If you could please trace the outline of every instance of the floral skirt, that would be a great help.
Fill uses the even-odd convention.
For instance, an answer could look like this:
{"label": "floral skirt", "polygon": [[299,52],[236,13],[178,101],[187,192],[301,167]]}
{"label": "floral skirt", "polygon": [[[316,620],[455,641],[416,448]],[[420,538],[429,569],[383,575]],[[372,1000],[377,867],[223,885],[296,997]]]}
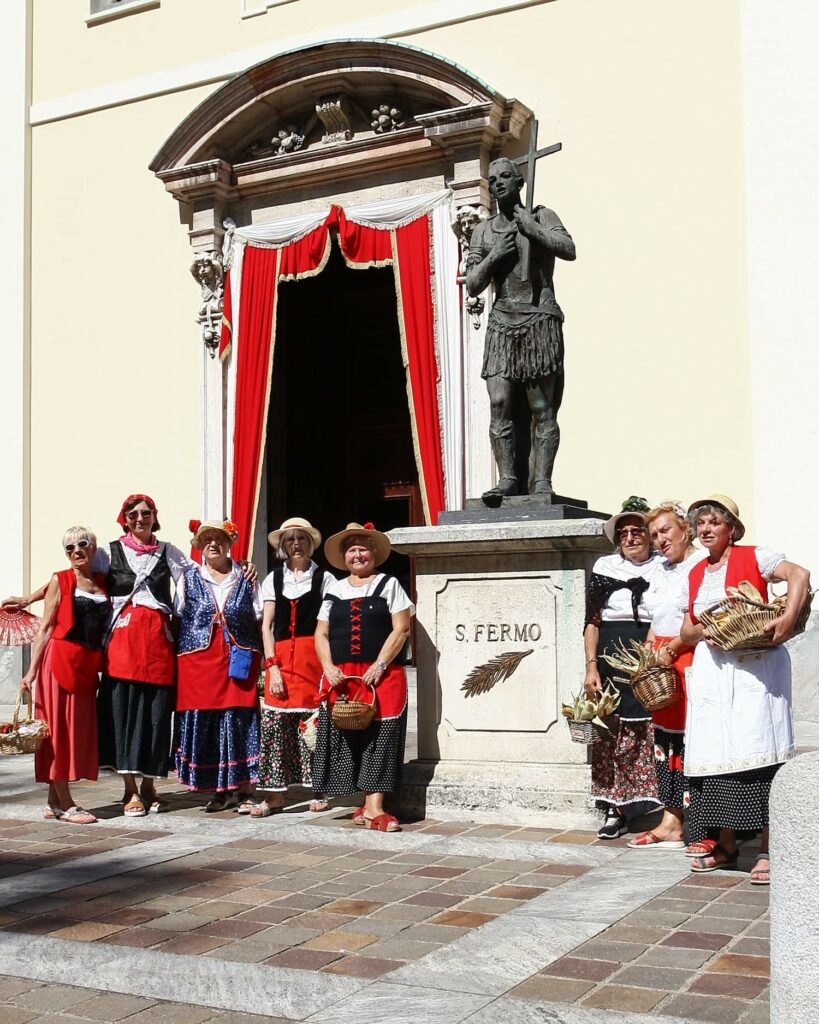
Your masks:
{"label": "floral skirt", "polygon": [[591,794],[597,800],[614,806],[623,807],[626,818],[636,817],[660,805],[654,755],[653,726],[650,720],[621,720],[617,729],[608,731],[601,730],[600,738],[592,745],[592,777]]}
{"label": "floral skirt", "polygon": [[231,708],[222,710],[191,710],[178,713],[176,719],[175,763],[179,782],[193,791],[222,791],[239,789],[257,782],[259,755],[259,733],[258,710],[254,708]]}
{"label": "floral skirt", "polygon": [[290,785],[301,785],[308,786],[312,785],[311,753],[300,738],[299,724],[312,715],[313,711],[281,711],[263,707],[261,714],[261,739],[258,778],[258,789],[285,792]]}
{"label": "floral skirt", "polygon": [[670,732],[655,724],[654,729],[654,745],[655,763],[660,803],[669,808],[685,808],[689,806],[689,784],[684,772],[684,733]]}

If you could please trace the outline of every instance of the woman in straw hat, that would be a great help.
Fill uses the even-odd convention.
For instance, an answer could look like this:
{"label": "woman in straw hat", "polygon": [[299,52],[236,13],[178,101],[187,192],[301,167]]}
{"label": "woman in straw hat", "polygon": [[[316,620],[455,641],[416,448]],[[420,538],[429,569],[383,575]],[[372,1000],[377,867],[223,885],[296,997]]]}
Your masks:
{"label": "woman in straw hat", "polygon": [[229,552],[239,533],[232,521],[191,522],[195,530],[191,545],[202,552],[203,564],[189,566],[176,587],[175,608],[181,618],[177,647],[177,740],[175,754],[178,780],[192,791],[212,791],[216,793],[204,810],[214,812],[238,806],[242,797],[249,803],[252,785],[257,779],[259,751],[257,683],[260,671],[261,649],[259,622],[263,611],[258,586],[247,578],[240,565],[231,560]]}
{"label": "woman in straw hat", "polygon": [[[312,561],[312,555],[321,542],[321,534],[305,518],[291,517],[268,535],[269,543],[283,563],[265,578],[261,588],[264,610],[262,631],[265,657],[265,679],[261,726],[261,735],[258,790],[267,794],[250,812],[253,817],[265,817],[283,809],[285,794],[289,785],[312,786],[311,753],[304,739],[303,724],[314,715],[319,703],[319,685],[322,672],[314,641],[318,612],[334,577]],[[326,810],[328,805],[322,793],[315,792],[309,810],[316,812]]]}
{"label": "woman in straw hat", "polygon": [[[662,557],[646,598],[652,617],[648,640],[657,651],[660,663],[675,670],[681,697],[675,705],[653,712],[655,761],[660,802],[664,805],[664,814],[659,824],[628,842],[633,849],[684,849],[683,828],[684,809],[689,805],[689,788],[684,769],[684,736],[686,716],[685,675],[693,659],[693,649],[682,640],[680,634],[688,598],[688,573],[706,554],[693,546],[693,533],[684,508],[679,501],[669,500],[661,503],[645,515],[651,544]],[[689,839],[699,839],[693,820],[689,818]]]}
{"label": "woman in straw hat", "polygon": [[592,748],[592,796],[606,807],[606,818],[598,833],[600,839],[615,839],[627,832],[629,821],[659,806],[655,766],[651,715],[634,695],[630,686],[615,681],[616,671],[601,657],[605,653],[614,653],[615,644],[646,639],[651,618],[644,598],[661,560],[651,552],[644,516],[650,509],[644,499],[633,496],[623,503],[623,508],[603,525],[604,533],[617,550],[595,561],[588,586],[584,643],[586,666],[584,688],[589,695],[599,694],[609,682],[620,692],[619,726],[602,734]]}
{"label": "woman in straw hat", "polygon": [[[370,523],[350,523],[346,529],[327,539],[324,549],[328,563],[349,573],[346,578],[333,583],[319,613],[315,639],[316,648],[323,670],[322,685],[332,705],[341,693],[354,700],[370,701],[370,686],[375,688],[376,709],[374,721],[363,731],[340,730],[332,723],[325,702],[321,706],[313,772],[314,786],[331,795],[348,795],[362,790],[365,802],[355,813],[353,821],[374,830],[389,832],[401,830],[396,818],[384,811],[384,795],[398,788],[403,762],[407,715],[407,683],[400,657],[409,632],[414,606],[396,579],[375,571],[389,556],[390,540]],[[361,683],[354,683],[349,677],[362,677]]]}
{"label": "woman in straw hat", "polygon": [[32,649],[31,663],[21,682],[21,690],[29,691],[36,678],[36,717],[47,722],[49,733],[36,753],[34,760],[36,782],[48,783],[48,798],[44,818],[82,825],[94,823],[97,817],[76,804],[70,792],[69,784],[80,779],[97,780],[98,773],[96,694],[103,638],[111,609],[103,576],[91,570],[96,548],[96,536],[84,527],[72,527],[63,536],[63,546],[71,567],[54,574],[47,586],[44,612]]}
{"label": "woman in straw hat", "polygon": [[[686,772],[690,781],[692,815],[700,828],[718,833],[718,843],[703,844],[701,855],[692,860],[692,872],[703,872],[737,867],[737,831],[761,831],[760,853],[751,874],[751,884],[767,885],[771,881],[768,848],[769,798],[772,779],[783,762],[794,755],[791,703],[791,675],[789,654],[781,644],[791,635],[799,613],[809,595],[809,573],[768,548],[738,544],[746,532],[737,505],[730,497],[718,493],[691,504],[688,516],[707,555],[689,574],[688,608],[682,630],[683,641],[697,646],[688,680],[688,712],[686,730]],[[758,651],[729,653],[705,641],[699,615],[726,597],[727,589],[748,580],[767,601],[769,581],[787,581],[788,598],[786,611],[769,625],[775,645]]]}

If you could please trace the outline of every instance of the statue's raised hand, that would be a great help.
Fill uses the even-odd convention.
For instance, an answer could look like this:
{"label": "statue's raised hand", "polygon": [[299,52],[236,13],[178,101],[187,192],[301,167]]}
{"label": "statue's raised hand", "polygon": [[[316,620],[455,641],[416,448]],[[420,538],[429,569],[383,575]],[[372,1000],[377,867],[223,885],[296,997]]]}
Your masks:
{"label": "statue's raised hand", "polygon": [[517,249],[516,242],[517,230],[511,229],[499,236],[497,240],[494,244],[490,253],[490,257],[493,263],[496,263],[511,255],[516,255]]}

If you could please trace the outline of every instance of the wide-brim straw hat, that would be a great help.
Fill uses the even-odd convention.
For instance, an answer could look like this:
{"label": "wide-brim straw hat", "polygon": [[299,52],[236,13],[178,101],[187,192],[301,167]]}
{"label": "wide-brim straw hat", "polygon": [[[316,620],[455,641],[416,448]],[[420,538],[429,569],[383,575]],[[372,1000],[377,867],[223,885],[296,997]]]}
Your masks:
{"label": "wide-brim straw hat", "polygon": [[374,546],[375,564],[377,566],[383,563],[390,554],[391,546],[389,539],[385,534],[375,529],[373,525],[369,523],[364,525],[356,523],[349,523],[346,529],[329,537],[324,545],[324,553],[327,560],[333,567],[343,570],[347,569],[344,557],[344,542],[349,538],[355,536],[361,536],[371,540]]}
{"label": "wide-brim straw hat", "polygon": [[207,520],[199,523],[195,531],[191,540],[191,546],[197,549],[201,549],[201,539],[204,534],[211,531],[216,531],[222,533],[227,539],[230,546],[238,539],[238,530],[235,524],[228,520]]}
{"label": "wide-brim straw hat", "polygon": [[635,496],[631,496],[623,502],[623,508],[608,519],[603,527],[603,533],[616,548],[618,541],[617,537],[620,521],[630,517],[637,518],[645,525],[646,517],[649,507],[645,499]]}
{"label": "wide-brim straw hat", "polygon": [[281,542],[282,535],[289,530],[300,530],[307,534],[313,542],[314,550],[321,546],[322,536],[319,530],[314,527],[308,520],[300,517],[290,517],[283,522],[279,529],[272,531],[268,534],[268,540],[273,549],[278,552]]}
{"label": "wide-brim straw hat", "polygon": [[737,523],[733,538],[735,542],[741,540],[745,533],[745,526],[740,517],[739,509],[737,505],[729,496],[722,494],[713,494],[705,498],[697,500],[690,505],[688,511],[690,513],[701,507],[709,505],[716,506],[730,513]]}

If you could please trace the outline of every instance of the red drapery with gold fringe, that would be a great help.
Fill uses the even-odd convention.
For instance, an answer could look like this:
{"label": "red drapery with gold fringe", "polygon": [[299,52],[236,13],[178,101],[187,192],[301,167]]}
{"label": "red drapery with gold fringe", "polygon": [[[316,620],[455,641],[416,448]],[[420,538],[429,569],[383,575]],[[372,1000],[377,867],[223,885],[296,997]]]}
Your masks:
{"label": "red drapery with gold fringe", "polygon": [[[296,280],[320,273],[326,264],[334,231],[347,265],[358,269],[393,266],[400,328],[416,459],[427,522],[434,524],[445,504],[438,389],[438,371],[435,352],[430,224],[428,213],[395,228],[374,228],[349,220],[340,207],[332,207],[324,222],[302,237],[277,248],[246,244],[242,271],[236,385],[231,514],[240,531],[232,552],[234,558],[246,558],[251,550],[260,488],[270,386],[275,346],[276,296],[279,280]],[[226,354],[230,341],[229,328],[223,328],[219,354]]]}

